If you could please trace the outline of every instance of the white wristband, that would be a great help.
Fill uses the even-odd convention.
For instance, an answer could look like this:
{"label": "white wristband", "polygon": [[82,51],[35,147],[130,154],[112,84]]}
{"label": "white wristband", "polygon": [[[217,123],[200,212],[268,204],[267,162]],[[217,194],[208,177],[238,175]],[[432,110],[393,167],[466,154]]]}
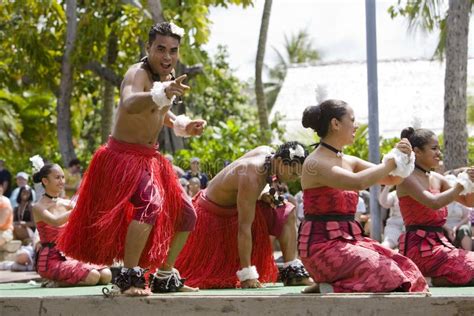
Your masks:
{"label": "white wristband", "polygon": [[390,152],[385,155],[382,160],[383,163],[390,159],[394,159],[396,164],[396,168],[389,174],[393,176],[398,176],[404,178],[408,177],[412,173],[414,169],[415,161],[415,156],[413,150],[409,156],[396,148],[393,148]]}
{"label": "white wristband", "polygon": [[184,115],[178,115],[180,116],[176,116],[176,117],[173,124],[173,129],[175,133],[176,136],[183,137],[190,137],[190,136],[186,131],[186,127],[191,121],[192,120],[188,117]]}
{"label": "white wristband", "polygon": [[170,84],[172,82],[161,82],[155,81],[151,90],[150,91],[153,100],[157,106],[161,109],[166,106],[170,106],[175,98],[174,94],[170,100],[167,96],[165,90]]}
{"label": "white wristband", "polygon": [[464,189],[461,193],[460,191],[460,195],[465,195],[471,193],[473,190],[474,189],[473,184],[469,177],[469,175],[465,172],[459,173],[456,179],[456,183],[458,183],[462,185]]}
{"label": "white wristband", "polygon": [[255,266],[250,266],[237,271],[237,276],[240,281],[241,282],[252,279],[258,279],[259,277],[259,275],[257,271]]}

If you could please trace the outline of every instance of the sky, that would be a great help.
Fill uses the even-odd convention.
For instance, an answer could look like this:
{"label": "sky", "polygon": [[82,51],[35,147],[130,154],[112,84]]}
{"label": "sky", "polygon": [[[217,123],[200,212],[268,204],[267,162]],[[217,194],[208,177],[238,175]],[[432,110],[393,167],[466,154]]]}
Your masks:
{"label": "sky", "polygon": [[[282,51],[285,35],[289,36],[302,29],[307,29],[313,40],[314,46],[321,52],[323,61],[349,60],[362,61],[366,59],[365,0],[274,0],[271,13],[265,60],[268,65],[273,65],[276,61],[275,49]],[[212,22],[210,42],[205,46],[211,54],[215,53],[219,44],[227,46],[229,54],[229,62],[235,73],[240,79],[245,80],[254,77],[255,59],[264,0],[255,0],[254,6],[245,9],[235,6],[227,8],[215,8],[211,10],[210,18]],[[377,29],[377,49],[378,59],[423,58],[428,58],[432,57],[438,41],[438,33],[427,34],[420,31],[416,32],[407,32],[407,20],[402,17],[391,19],[387,11],[390,5],[397,3],[397,0],[376,0]],[[469,42],[469,55],[474,56],[473,46],[474,42],[474,19],[471,19]]]}

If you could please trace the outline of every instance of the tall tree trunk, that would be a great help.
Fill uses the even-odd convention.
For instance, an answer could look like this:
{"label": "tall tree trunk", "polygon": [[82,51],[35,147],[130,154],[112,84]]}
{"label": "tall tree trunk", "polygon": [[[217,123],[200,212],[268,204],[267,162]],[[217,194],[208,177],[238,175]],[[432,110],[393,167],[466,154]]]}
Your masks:
{"label": "tall tree trunk", "polygon": [[61,72],[61,77],[57,102],[57,129],[59,145],[62,158],[63,164],[67,165],[71,159],[76,158],[75,152],[72,139],[71,120],[71,113],[70,104],[73,85],[73,75],[74,71],[71,58],[75,42],[77,30],[77,18],[76,13],[77,5],[76,0],[66,0],[66,6],[67,26],[65,48],[64,54],[62,59]]}
{"label": "tall tree trunk", "polygon": [[272,2],[272,0],[265,0],[263,13],[262,16],[260,32],[258,45],[256,61],[255,84],[255,88],[260,126],[261,138],[262,142],[268,143],[270,140],[270,128],[268,120],[267,106],[265,96],[262,78],[262,68],[263,70],[265,52],[267,36],[269,25]]}
{"label": "tall tree trunk", "polygon": [[[115,101],[115,88],[114,84],[107,80],[103,80],[104,85],[103,102],[103,106],[101,116],[101,142],[103,143],[107,142],[107,140],[111,132],[111,128],[113,116],[113,112]],[[106,67],[111,68],[113,64],[115,64],[118,54],[118,38],[115,32],[113,30],[109,35],[107,48]]]}
{"label": "tall tree trunk", "polygon": [[445,85],[444,108],[444,141],[445,153],[444,162],[447,170],[467,165],[467,136],[466,118],[467,104],[466,96],[467,82],[467,65],[468,45],[469,17],[471,6],[470,0],[449,0],[449,6],[448,15],[446,23],[447,32],[446,43],[446,62]]}
{"label": "tall tree trunk", "polygon": [[159,0],[149,0],[147,1],[148,5],[148,8],[151,13],[152,18],[155,24],[156,23],[160,23],[165,21],[165,20],[162,13],[162,8],[161,1]]}

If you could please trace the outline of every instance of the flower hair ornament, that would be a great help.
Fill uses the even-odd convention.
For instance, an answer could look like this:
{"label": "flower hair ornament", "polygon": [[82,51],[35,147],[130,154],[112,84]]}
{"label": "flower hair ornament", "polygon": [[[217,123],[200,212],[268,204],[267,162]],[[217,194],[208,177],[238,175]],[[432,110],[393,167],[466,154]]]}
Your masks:
{"label": "flower hair ornament", "polygon": [[31,161],[34,173],[35,173],[39,172],[44,165],[44,162],[41,156],[40,155],[36,155],[34,156],[29,158],[30,162]]}
{"label": "flower hair ornament", "polygon": [[183,28],[182,28],[171,22],[168,24],[170,24],[171,32],[176,35],[180,37],[183,37],[185,33]]}
{"label": "flower hair ornament", "polygon": [[292,160],[296,157],[297,158],[305,158],[305,152],[304,148],[300,145],[299,144],[293,149],[294,148],[289,148],[289,154],[290,160]]}

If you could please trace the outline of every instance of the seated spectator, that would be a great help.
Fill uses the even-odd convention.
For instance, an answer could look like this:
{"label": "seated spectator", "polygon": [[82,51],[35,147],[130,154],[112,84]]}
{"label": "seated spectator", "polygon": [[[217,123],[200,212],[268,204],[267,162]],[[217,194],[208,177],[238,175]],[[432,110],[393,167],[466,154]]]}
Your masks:
{"label": "seated spectator", "polygon": [[65,178],[65,198],[71,199],[74,195],[79,187],[82,179],[80,160],[76,158],[69,161],[68,168],[64,170]]}
{"label": "seated spectator", "polygon": [[181,178],[185,176],[185,173],[183,169],[173,164],[174,159],[173,156],[170,154],[165,154],[165,158],[171,163],[176,174],[178,178]]}
{"label": "seated spectator", "polygon": [[191,196],[189,190],[189,181],[187,179],[183,178],[179,178],[179,181],[183,189],[188,196]]}
{"label": "seated spectator", "polygon": [[4,245],[13,239],[13,212],[10,201],[7,197],[3,195],[4,191],[4,186],[0,185],[0,249],[2,249]]}
{"label": "seated spectator", "polygon": [[[18,204],[17,200],[19,195],[20,189],[26,186],[28,186],[28,182],[29,176],[27,173],[23,172],[19,172],[16,176],[16,182],[17,186],[12,192],[10,196],[10,202],[13,209],[18,206]],[[32,196],[34,202],[36,199],[36,195],[34,190],[32,190]]]}
{"label": "seated spectator", "polygon": [[30,244],[33,240],[34,232],[36,228],[32,214],[33,192],[32,188],[27,185],[22,187],[17,198],[17,206],[14,208],[13,213],[14,238],[17,240],[21,240],[24,245]]}
{"label": "seated spectator", "polygon": [[11,268],[10,266],[11,271],[34,271],[35,269],[35,258],[36,254],[33,245],[25,245],[27,246],[22,246],[16,253],[15,260],[11,266]]}
{"label": "seated spectator", "polygon": [[[443,227],[445,231],[446,237],[453,243],[455,247],[460,248],[471,251],[472,249],[472,241],[471,222],[470,217],[471,209],[455,201],[447,205],[448,214],[445,225]],[[449,174],[444,177],[449,181],[451,185],[455,185],[456,178],[453,174]]]}
{"label": "seated spectator", "polygon": [[455,247],[460,248],[471,251],[472,249],[472,238],[471,225],[470,214],[472,208],[465,206],[457,202],[453,202],[447,205],[448,215],[444,226],[447,236],[454,245]]}
{"label": "seated spectator", "polygon": [[364,229],[364,234],[368,236],[370,236],[370,216],[367,210],[367,208],[366,204],[364,200],[361,196],[359,196],[358,201],[357,208],[356,206],[355,220],[359,222]]}
{"label": "seated spectator", "polygon": [[201,183],[199,178],[195,177],[194,177],[189,180],[189,184],[188,187],[189,191],[188,192],[191,197],[194,197],[200,190]]}
{"label": "seated spectator", "polygon": [[297,202],[297,213],[296,211],[298,221],[297,223],[299,227],[299,225],[304,219],[304,211],[303,196],[303,192],[301,189],[295,196],[295,198]]}
{"label": "seated spectator", "polygon": [[382,190],[379,196],[379,202],[381,206],[389,210],[389,217],[386,222],[386,225],[384,229],[384,234],[383,238],[382,245],[388,248],[394,249],[398,247],[399,242],[399,238],[401,234],[404,230],[404,226],[403,219],[401,215],[400,210],[398,199],[396,191],[389,191],[394,186],[390,186],[386,185]]}
{"label": "seated spectator", "polygon": [[197,177],[200,181],[201,185],[201,189],[205,189],[207,187],[208,179],[207,175],[204,173],[200,171],[200,162],[199,158],[195,157],[192,157],[190,161],[190,170],[188,170],[185,176],[186,179],[189,180],[194,177]]}

